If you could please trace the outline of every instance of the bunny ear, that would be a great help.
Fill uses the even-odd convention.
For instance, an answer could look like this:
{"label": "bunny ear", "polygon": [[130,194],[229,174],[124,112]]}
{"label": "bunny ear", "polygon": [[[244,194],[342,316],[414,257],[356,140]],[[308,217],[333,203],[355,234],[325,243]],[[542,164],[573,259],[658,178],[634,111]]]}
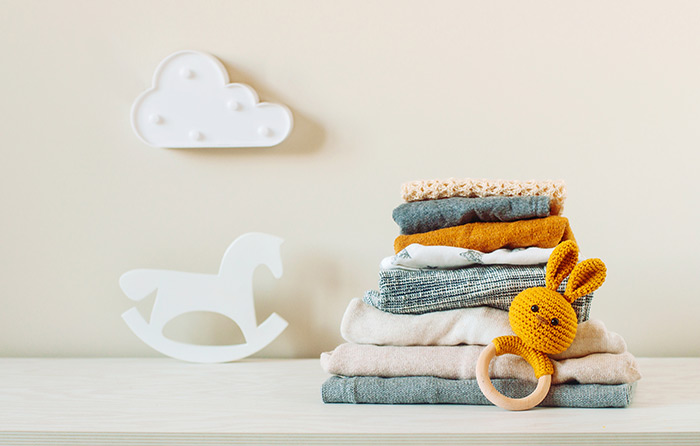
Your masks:
{"label": "bunny ear", "polygon": [[569,275],[576,265],[578,258],[578,248],[575,242],[569,240],[559,244],[552,253],[549,258],[546,269],[546,288],[556,291],[561,282]]}
{"label": "bunny ear", "polygon": [[589,259],[582,262],[574,268],[569,277],[564,296],[570,303],[577,299],[598,289],[603,283],[606,277],[606,265],[599,259]]}

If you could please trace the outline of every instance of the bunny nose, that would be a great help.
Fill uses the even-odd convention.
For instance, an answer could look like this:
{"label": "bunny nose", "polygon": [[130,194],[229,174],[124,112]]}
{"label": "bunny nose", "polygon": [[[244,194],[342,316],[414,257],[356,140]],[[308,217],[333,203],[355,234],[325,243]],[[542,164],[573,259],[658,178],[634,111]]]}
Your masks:
{"label": "bunny nose", "polygon": [[535,315],[537,319],[540,324],[548,325],[550,324],[548,320],[544,318],[540,315],[539,314],[535,314]]}

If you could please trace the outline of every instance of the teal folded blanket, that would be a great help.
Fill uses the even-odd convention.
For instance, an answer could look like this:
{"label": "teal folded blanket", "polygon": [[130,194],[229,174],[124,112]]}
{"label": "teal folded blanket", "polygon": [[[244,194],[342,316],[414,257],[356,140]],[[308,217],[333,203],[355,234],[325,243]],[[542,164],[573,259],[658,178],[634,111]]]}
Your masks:
{"label": "teal folded blanket", "polygon": [[[323,403],[416,404],[442,404],[491,405],[479,388],[476,380],[455,380],[426,376],[385,378],[372,376],[345,377],[333,376],[324,382],[321,389]],[[553,385],[540,406],[586,408],[626,407],[631,403],[636,383],[627,383],[616,385],[588,384],[565,384]],[[492,383],[499,392],[512,398],[521,398],[531,394],[537,384],[533,382],[516,379],[492,379]]]}
{"label": "teal folded blanket", "polygon": [[402,234],[410,234],[426,232],[449,227],[462,225],[474,222],[505,222],[550,216],[550,198],[546,196],[516,197],[494,196],[496,197],[470,198],[459,197],[403,203],[393,210],[393,219],[399,226]]}

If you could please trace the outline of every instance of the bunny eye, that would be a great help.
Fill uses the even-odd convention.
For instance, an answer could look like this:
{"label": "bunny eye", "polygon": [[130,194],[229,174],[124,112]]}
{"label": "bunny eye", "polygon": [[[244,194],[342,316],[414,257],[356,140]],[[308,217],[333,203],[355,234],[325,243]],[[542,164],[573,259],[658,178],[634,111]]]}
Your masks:
{"label": "bunny eye", "polygon": [[532,313],[533,312],[537,312],[539,311],[539,307],[537,305],[533,305],[531,308]]}
{"label": "bunny eye", "polygon": [[554,326],[555,326],[559,325],[559,321],[558,318],[553,318],[551,321],[551,325]]}

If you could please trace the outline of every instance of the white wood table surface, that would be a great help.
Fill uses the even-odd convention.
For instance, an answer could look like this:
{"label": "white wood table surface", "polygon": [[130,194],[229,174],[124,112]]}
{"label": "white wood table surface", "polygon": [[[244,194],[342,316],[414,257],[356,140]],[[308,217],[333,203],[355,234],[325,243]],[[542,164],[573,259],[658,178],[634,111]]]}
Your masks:
{"label": "white wood table surface", "polygon": [[624,409],[591,409],[539,408],[523,412],[509,412],[493,406],[427,405],[372,405],[322,404],[319,387],[329,375],[322,371],[317,360],[248,360],[236,363],[212,365],[191,364],[169,359],[36,359],[0,358],[0,445],[25,444],[101,445],[105,444],[194,445],[243,444],[344,444],[369,443],[394,444],[700,444],[700,358],[640,358],[639,363],[643,378],[638,384],[632,405]]}

